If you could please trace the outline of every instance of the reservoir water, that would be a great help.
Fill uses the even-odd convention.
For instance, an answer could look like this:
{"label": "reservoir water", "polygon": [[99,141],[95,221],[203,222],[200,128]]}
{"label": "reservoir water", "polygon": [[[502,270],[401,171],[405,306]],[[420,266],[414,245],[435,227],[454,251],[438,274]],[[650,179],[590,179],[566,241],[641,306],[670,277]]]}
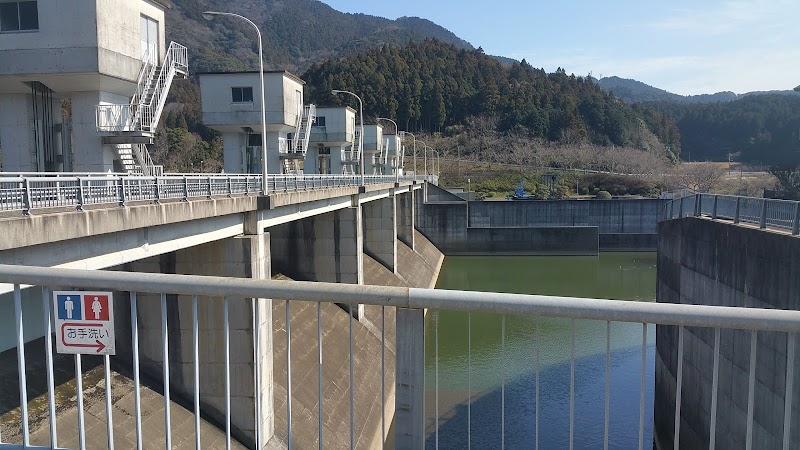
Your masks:
{"label": "reservoir water", "polygon": [[[500,315],[429,311],[426,321],[426,406],[427,448],[434,448],[436,443],[435,406],[437,383],[439,412],[438,435],[439,449],[467,448],[469,416],[469,444],[476,449],[500,449],[503,428],[505,449],[535,448],[537,432],[536,401],[537,329],[538,324],[539,407],[538,440],[540,449],[569,448],[570,416],[570,365],[572,320],[511,316],[505,317],[505,339],[501,337],[502,321]],[[634,301],[655,301],[656,257],[655,253],[605,253],[594,257],[446,257],[436,288],[615,299]],[[574,449],[603,448],[605,419],[606,321],[576,320],[575,325],[575,370]],[[643,328],[641,324],[612,323],[610,327],[611,347],[610,361],[609,448],[638,448],[639,436]],[[645,360],[644,448],[652,448],[655,326],[646,329],[647,341]],[[436,374],[435,340],[438,327],[438,381]]]}

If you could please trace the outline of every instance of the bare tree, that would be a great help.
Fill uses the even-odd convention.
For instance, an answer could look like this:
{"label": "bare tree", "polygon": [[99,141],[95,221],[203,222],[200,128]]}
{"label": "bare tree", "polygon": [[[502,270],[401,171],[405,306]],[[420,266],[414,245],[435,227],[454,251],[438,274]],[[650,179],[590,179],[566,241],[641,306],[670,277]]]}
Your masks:
{"label": "bare tree", "polygon": [[696,192],[709,192],[717,186],[726,172],[725,167],[714,163],[706,162],[704,163],[684,163],[676,168],[675,177],[679,186]]}

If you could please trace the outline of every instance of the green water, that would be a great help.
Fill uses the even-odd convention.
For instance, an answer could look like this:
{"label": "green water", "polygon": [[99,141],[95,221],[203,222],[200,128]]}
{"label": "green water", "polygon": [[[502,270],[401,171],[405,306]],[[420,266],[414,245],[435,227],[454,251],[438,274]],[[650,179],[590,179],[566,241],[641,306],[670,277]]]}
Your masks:
{"label": "green water", "polygon": [[[536,369],[538,359],[540,418],[539,442],[543,449],[568,446],[570,361],[573,324],[571,320],[512,316],[505,317],[505,335],[501,315],[429,311],[426,325],[426,396],[428,447],[435,444],[435,425],[436,385],[438,389],[440,448],[462,448],[467,443],[467,417],[470,416],[470,438],[473,448],[498,448],[503,424],[506,448],[531,447],[535,442]],[[605,253],[595,257],[446,257],[436,288],[647,301],[655,301],[656,257],[655,253]],[[606,322],[578,320],[574,322],[575,346],[575,448],[595,448],[602,445],[604,421]],[[612,323],[610,328],[611,350],[610,436],[619,449],[638,445],[638,435],[643,329],[641,324]],[[651,440],[654,339],[654,326],[647,327],[646,375],[645,440]],[[438,329],[438,377],[436,347]]]}

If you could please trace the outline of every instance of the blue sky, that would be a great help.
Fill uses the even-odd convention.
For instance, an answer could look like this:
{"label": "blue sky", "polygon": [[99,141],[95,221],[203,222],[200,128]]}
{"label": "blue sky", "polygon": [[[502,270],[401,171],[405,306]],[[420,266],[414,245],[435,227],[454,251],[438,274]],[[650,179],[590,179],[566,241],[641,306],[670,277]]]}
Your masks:
{"label": "blue sky", "polygon": [[402,16],[418,16],[434,21],[476,46],[481,46],[487,53],[523,59],[550,72],[561,66],[569,73],[632,78],[680,94],[700,94],[728,90],[740,93],[758,90],[791,89],[800,84],[800,0],[752,0],[748,1],[702,0],[689,1],[615,0],[602,2],[589,0],[537,1],[511,0],[478,1],[472,0],[405,0],[401,2],[387,2],[356,0],[322,0],[337,10],[370,14],[393,19]]}

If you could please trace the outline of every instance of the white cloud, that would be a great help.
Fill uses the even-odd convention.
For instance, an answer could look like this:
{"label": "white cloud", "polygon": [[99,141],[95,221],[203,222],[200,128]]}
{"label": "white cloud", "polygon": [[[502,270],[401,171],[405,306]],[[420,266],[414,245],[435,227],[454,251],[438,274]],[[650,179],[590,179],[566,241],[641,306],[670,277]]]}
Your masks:
{"label": "white cloud", "polygon": [[645,25],[647,29],[684,33],[696,36],[719,36],[747,30],[756,25],[760,27],[765,26],[773,28],[777,26],[777,22],[795,21],[797,16],[797,4],[784,0],[744,1],[726,1],[712,7],[702,6],[691,9],[674,10],[673,15],[650,22]]}

